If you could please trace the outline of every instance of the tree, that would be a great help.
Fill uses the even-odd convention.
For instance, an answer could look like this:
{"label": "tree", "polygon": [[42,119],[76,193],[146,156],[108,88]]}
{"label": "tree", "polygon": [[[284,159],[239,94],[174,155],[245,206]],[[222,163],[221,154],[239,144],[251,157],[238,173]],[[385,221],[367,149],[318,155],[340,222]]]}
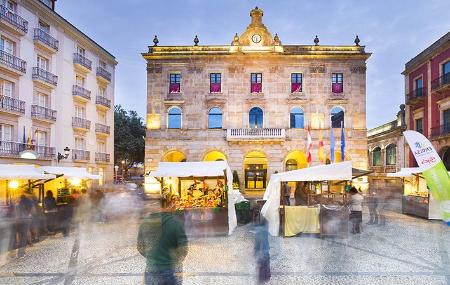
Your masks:
{"label": "tree", "polygon": [[115,130],[114,135],[114,161],[116,166],[123,161],[125,162],[123,166],[127,170],[137,164],[144,162],[145,152],[145,138],[146,130],[142,118],[138,115],[136,111],[129,110],[129,111],[124,110],[121,105],[116,105],[114,112],[114,126]]}

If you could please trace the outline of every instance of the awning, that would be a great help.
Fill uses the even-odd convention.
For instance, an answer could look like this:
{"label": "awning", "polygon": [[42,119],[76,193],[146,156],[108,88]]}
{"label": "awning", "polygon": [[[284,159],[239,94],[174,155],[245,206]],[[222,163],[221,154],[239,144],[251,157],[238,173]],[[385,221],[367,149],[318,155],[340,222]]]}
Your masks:
{"label": "awning", "polygon": [[90,179],[97,179],[97,180],[101,178],[101,176],[99,175],[90,174],[87,170],[86,168],[76,167],[69,167],[49,166],[44,166],[40,168],[44,172],[56,175],[63,175],[63,178],[67,178]]}
{"label": "awning", "polygon": [[34,180],[39,179],[52,179],[56,178],[56,175],[50,174],[45,173],[43,169],[34,165],[7,164],[0,164],[0,180],[10,180],[15,179],[19,180],[26,179]]}
{"label": "awning", "polygon": [[286,182],[293,181],[327,181],[348,180],[352,180],[353,175],[352,170],[352,165],[351,161],[345,161],[345,162],[323,165],[314,166],[306,168],[275,174],[274,173],[273,177],[278,177],[282,181]]}

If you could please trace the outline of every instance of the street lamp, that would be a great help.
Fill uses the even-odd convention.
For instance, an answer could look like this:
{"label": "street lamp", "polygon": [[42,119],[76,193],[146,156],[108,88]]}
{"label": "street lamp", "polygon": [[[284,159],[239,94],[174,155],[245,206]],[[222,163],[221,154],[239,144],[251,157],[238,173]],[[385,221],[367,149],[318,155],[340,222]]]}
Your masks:
{"label": "street lamp", "polygon": [[117,182],[117,178],[119,166],[117,165],[115,165],[114,168],[114,181]]}
{"label": "street lamp", "polygon": [[62,155],[62,154],[58,152],[57,160],[58,162],[63,159],[67,159],[70,153],[70,149],[66,146],[64,149],[64,155]]}

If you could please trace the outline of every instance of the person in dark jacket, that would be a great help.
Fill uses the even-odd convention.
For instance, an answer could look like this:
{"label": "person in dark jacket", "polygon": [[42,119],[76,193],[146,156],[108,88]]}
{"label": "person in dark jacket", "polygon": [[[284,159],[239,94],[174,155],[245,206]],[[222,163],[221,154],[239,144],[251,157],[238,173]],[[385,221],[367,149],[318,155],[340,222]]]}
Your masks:
{"label": "person in dark jacket", "polygon": [[271,277],[270,262],[270,256],[269,249],[270,251],[268,232],[267,224],[266,219],[262,217],[259,224],[255,227],[255,238],[254,253],[256,258],[257,264],[257,268],[258,284],[262,284],[269,281]]}
{"label": "person in dark jacket", "polygon": [[188,241],[183,224],[170,209],[163,210],[158,213],[154,213],[145,218],[139,229],[137,244],[137,249],[142,256],[146,258],[145,284],[168,285],[182,284],[182,278],[180,275],[182,272],[182,263],[188,251]]}
{"label": "person in dark jacket", "polygon": [[56,200],[53,195],[53,192],[49,189],[46,193],[46,197],[45,197],[43,202],[45,218],[46,218],[47,231],[50,232],[54,232],[55,230],[56,224],[55,226],[56,221],[56,217],[57,209]]}
{"label": "person in dark jacket", "polygon": [[[27,242],[29,232],[32,219],[33,202],[29,199],[25,193],[19,197],[18,203],[17,201],[15,212],[16,214],[16,227],[15,234],[17,234],[17,244],[18,250],[17,254],[19,258],[25,255],[25,249]],[[14,239],[13,244],[16,240]]]}

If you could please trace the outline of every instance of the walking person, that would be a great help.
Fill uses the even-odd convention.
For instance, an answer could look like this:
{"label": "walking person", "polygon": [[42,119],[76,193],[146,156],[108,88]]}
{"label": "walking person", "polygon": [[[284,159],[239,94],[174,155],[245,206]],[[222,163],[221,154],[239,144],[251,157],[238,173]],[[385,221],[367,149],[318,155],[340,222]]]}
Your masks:
{"label": "walking person", "polygon": [[373,193],[366,197],[366,203],[369,210],[369,221],[367,224],[369,225],[378,224],[378,219],[379,217],[377,207],[378,209],[378,199],[376,195],[376,192],[373,192]]}
{"label": "walking person", "polygon": [[[20,196],[16,205],[15,214],[16,212],[16,217],[15,236],[13,242],[15,246],[17,240],[17,249],[18,247],[17,256],[22,258],[25,254],[25,248],[27,244],[28,236],[32,219],[32,210],[33,206],[32,202],[24,192]],[[16,249],[16,246],[12,247]]]}
{"label": "walking person", "polygon": [[351,196],[350,197],[350,210],[351,208],[350,220],[352,224],[352,228],[351,232],[354,234],[358,234],[361,233],[362,213],[362,203],[364,198],[363,197],[355,187],[351,187],[349,192]]}
{"label": "walking person", "polygon": [[256,227],[255,234],[255,241],[254,252],[257,262],[257,266],[258,284],[262,284],[267,282],[271,279],[270,261],[270,257],[269,248],[270,250],[269,241],[267,223],[264,217],[262,217],[259,223]]}
{"label": "walking person", "polygon": [[289,186],[288,182],[285,182],[284,185],[284,203],[286,206],[290,206],[291,187]]}
{"label": "walking person", "polygon": [[45,197],[43,202],[45,218],[46,218],[46,222],[47,232],[52,233],[55,231],[56,227],[56,217],[57,209],[56,200],[53,195],[53,191],[49,190],[47,191],[46,192],[46,197]]}

